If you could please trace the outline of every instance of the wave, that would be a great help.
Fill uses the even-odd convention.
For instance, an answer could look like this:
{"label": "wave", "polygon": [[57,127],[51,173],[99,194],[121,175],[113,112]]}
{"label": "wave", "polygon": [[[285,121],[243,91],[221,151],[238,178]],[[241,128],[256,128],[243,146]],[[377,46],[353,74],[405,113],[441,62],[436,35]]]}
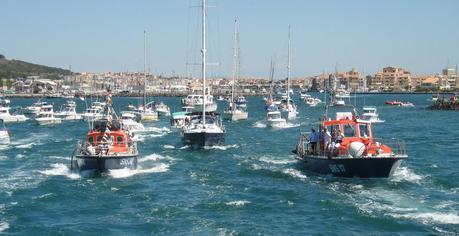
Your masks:
{"label": "wave", "polygon": [[402,218],[418,220],[424,224],[434,223],[441,224],[459,224],[459,215],[452,213],[430,212],[423,213],[415,212],[414,213],[400,214],[387,214],[389,215],[398,218]]}
{"label": "wave", "polygon": [[272,159],[267,156],[263,156],[258,159],[258,160],[262,162],[273,164],[277,164],[282,165],[288,164],[296,162],[296,160],[288,159]]}
{"label": "wave", "polygon": [[169,128],[165,127],[160,128],[156,127],[146,127],[145,130],[145,132],[149,132],[164,133],[169,133],[172,131]]}
{"label": "wave", "polygon": [[226,202],[225,204],[229,206],[234,206],[238,207],[243,206],[246,204],[252,203],[250,201],[244,200],[237,200],[239,201],[234,201]]}
{"label": "wave", "polygon": [[204,149],[208,150],[215,149],[222,150],[226,150],[230,148],[239,148],[239,146],[235,144],[233,145],[217,146],[205,146]]}
{"label": "wave", "polygon": [[163,148],[168,149],[175,149],[175,146],[171,145],[163,145]]}
{"label": "wave", "polygon": [[0,222],[0,232],[3,232],[9,228],[9,224],[6,222]]}
{"label": "wave", "polygon": [[24,149],[29,149],[31,148],[36,144],[32,142],[33,143],[24,144],[20,144],[13,147],[17,148]]}
{"label": "wave", "polygon": [[140,168],[133,170],[129,169],[125,169],[109,170],[108,175],[109,175],[114,178],[127,178],[138,174],[155,173],[159,173],[166,172],[170,169],[169,168],[170,165],[163,163],[161,163],[157,165],[152,167],[143,169],[144,168]]}
{"label": "wave", "polygon": [[41,174],[49,176],[64,176],[69,178],[70,179],[78,179],[82,177],[79,174],[75,173],[74,173],[69,169],[67,165],[60,163],[54,163],[56,164],[51,164],[51,166],[52,168],[47,170],[41,171],[38,172],[41,173]]}
{"label": "wave", "polygon": [[392,181],[398,182],[405,181],[411,182],[418,183],[422,180],[423,180],[424,176],[420,175],[417,174],[412,171],[406,167],[400,167],[396,169],[391,180]]}
{"label": "wave", "polygon": [[286,174],[292,177],[297,178],[304,180],[308,178],[306,175],[305,175],[300,171],[295,169],[290,168],[282,170],[282,173]]}
{"label": "wave", "polygon": [[158,161],[162,160],[175,161],[176,159],[172,157],[168,156],[163,156],[155,153],[146,156],[142,158],[139,158],[139,161],[140,163],[148,161]]}
{"label": "wave", "polygon": [[267,126],[264,122],[260,121],[255,122],[252,126],[252,127],[257,128],[266,128]]}

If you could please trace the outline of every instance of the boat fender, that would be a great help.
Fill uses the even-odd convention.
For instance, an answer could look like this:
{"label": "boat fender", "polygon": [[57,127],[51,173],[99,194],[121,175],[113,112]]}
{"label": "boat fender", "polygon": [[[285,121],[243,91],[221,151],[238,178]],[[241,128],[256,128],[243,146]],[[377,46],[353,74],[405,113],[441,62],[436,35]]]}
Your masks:
{"label": "boat fender", "polygon": [[353,141],[349,146],[349,155],[350,155],[355,158],[358,158],[362,156],[365,150],[365,144],[361,142],[357,141]]}

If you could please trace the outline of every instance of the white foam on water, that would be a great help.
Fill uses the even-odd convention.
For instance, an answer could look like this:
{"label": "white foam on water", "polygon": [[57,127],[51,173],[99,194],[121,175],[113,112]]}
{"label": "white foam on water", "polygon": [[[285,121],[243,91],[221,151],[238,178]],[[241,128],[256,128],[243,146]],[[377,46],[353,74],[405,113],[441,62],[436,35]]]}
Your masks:
{"label": "white foam on water", "polygon": [[418,183],[425,177],[415,173],[406,167],[400,167],[395,170],[392,179],[391,177],[391,181],[399,182],[404,181]]}
{"label": "white foam on water", "polygon": [[158,173],[167,172],[169,169],[169,165],[164,163],[160,163],[150,168],[140,168],[133,170],[129,169],[125,169],[109,170],[108,175],[109,175],[114,178],[127,178],[136,175],[141,174],[154,173]]}
{"label": "white foam on water", "polygon": [[399,214],[387,214],[394,217],[399,218],[404,218],[417,220],[423,223],[424,224],[434,223],[441,224],[459,224],[459,215],[453,213],[431,212],[422,213],[416,212],[417,213]]}
{"label": "white foam on water", "polygon": [[63,160],[71,160],[71,157],[56,156],[49,156],[48,158],[52,159]]}
{"label": "white foam on water", "polygon": [[115,191],[114,192],[119,190],[119,189],[115,187],[111,187],[111,191]]}
{"label": "white foam on water", "polygon": [[439,167],[435,164],[432,164],[433,169],[434,168],[435,168]]}
{"label": "white foam on water", "polygon": [[31,198],[34,199],[41,199],[46,198],[53,195],[53,193],[47,193],[45,194]]}
{"label": "white foam on water", "polygon": [[286,125],[280,128],[289,128],[298,127],[302,124],[294,123],[286,123]]}
{"label": "white foam on water", "polygon": [[302,179],[302,180],[307,179],[307,176],[305,175],[300,171],[295,169],[290,168],[282,170],[282,173],[292,176],[292,177]]}
{"label": "white foam on water", "polygon": [[150,161],[159,161],[164,160],[171,161],[175,161],[176,159],[172,157],[168,156],[164,156],[154,153],[149,155],[148,155],[142,158],[139,158],[139,163]]}
{"label": "white foam on water", "polygon": [[156,127],[146,127],[145,131],[148,132],[164,133],[169,133],[172,131],[169,128],[165,127],[160,128]]}
{"label": "white foam on water", "polygon": [[163,145],[163,148],[168,149],[175,149],[175,146],[171,145]]}
{"label": "white foam on water", "polygon": [[17,153],[16,158],[21,159],[25,157],[26,156],[22,154],[18,154]]}
{"label": "white foam on water", "polygon": [[0,222],[0,232],[2,232],[8,229],[9,228],[9,224],[6,222]]}
{"label": "white foam on water", "polygon": [[283,165],[292,163],[296,162],[296,160],[288,159],[273,159],[267,156],[263,156],[259,158],[259,161],[271,164],[276,164]]}
{"label": "white foam on water", "polygon": [[239,146],[235,144],[233,145],[217,146],[209,146],[211,147],[205,146],[204,149],[209,150],[213,149],[222,150],[226,150],[230,148],[239,148]]}
{"label": "white foam on water", "polygon": [[184,145],[186,146],[183,146],[177,149],[180,149],[181,150],[190,148],[190,146],[188,145]]}
{"label": "white foam on water", "polygon": [[266,128],[267,126],[264,122],[260,121],[255,122],[252,126],[252,127],[257,128]]}
{"label": "white foam on water", "polygon": [[[5,160],[9,157],[5,156],[0,156],[0,162],[1,160]],[[0,150],[1,150],[1,149],[0,148]]]}
{"label": "white foam on water", "polygon": [[225,204],[229,206],[233,206],[238,207],[243,206],[252,202],[245,200],[237,200],[239,201],[234,201],[226,202]]}
{"label": "white foam on water", "polygon": [[38,172],[41,173],[41,174],[49,176],[63,176],[67,177],[71,179],[78,179],[82,177],[80,175],[76,173],[72,173],[72,172],[68,167],[67,165],[60,163],[53,163],[55,164],[51,164],[51,166],[52,168],[47,170],[41,171]]}
{"label": "white foam on water", "polygon": [[36,143],[27,143],[29,144],[24,144],[16,145],[15,148],[25,149],[29,149],[33,147],[35,144]]}

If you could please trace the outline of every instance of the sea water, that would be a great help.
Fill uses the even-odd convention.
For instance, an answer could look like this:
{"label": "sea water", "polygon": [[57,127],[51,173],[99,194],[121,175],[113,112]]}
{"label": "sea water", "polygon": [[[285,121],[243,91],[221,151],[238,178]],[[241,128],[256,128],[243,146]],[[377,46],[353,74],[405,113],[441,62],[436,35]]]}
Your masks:
{"label": "sea water", "polygon": [[[227,132],[225,145],[201,150],[191,149],[181,143],[179,130],[170,128],[168,118],[161,118],[159,122],[145,123],[147,131],[138,135],[139,165],[137,170],[114,170],[103,174],[83,173],[70,170],[70,158],[78,140],[85,137],[89,125],[82,121],[66,121],[56,126],[39,126],[33,121],[6,124],[12,135],[12,144],[0,149],[0,233],[24,235],[37,234],[90,235],[195,234],[215,235],[262,234],[272,235],[339,234],[458,234],[459,228],[459,113],[452,111],[432,111],[425,109],[429,104],[430,95],[359,95],[350,102],[360,108],[364,105],[375,105],[385,123],[374,125],[375,135],[384,139],[398,138],[406,141],[409,158],[390,179],[344,179],[322,176],[299,169],[293,152],[300,131],[310,131],[323,113],[323,106],[310,107],[295,98],[300,112],[297,119],[289,121],[286,127],[278,129],[267,128],[264,121],[265,117],[264,105],[261,97],[249,97],[249,121],[224,122]],[[128,103],[140,103],[139,98],[113,98],[116,110],[124,110]],[[384,105],[384,101],[395,99],[413,102],[416,107],[394,107]],[[179,98],[151,98],[163,101],[175,111],[180,110]],[[12,98],[12,106],[28,106],[35,100]],[[65,102],[61,99],[49,99],[57,109]],[[85,102],[77,100],[80,113],[85,107]],[[223,111],[227,104],[219,101],[219,110]]]}

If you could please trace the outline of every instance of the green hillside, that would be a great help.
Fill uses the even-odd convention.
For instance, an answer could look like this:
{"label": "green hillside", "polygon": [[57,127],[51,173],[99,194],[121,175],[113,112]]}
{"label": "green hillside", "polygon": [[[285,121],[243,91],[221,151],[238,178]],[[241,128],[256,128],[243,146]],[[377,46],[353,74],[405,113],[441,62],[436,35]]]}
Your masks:
{"label": "green hillside", "polygon": [[35,75],[39,75],[45,78],[54,79],[59,79],[63,75],[68,75],[73,73],[71,71],[59,68],[51,67],[30,63],[24,61],[16,60],[7,60],[4,56],[0,54],[0,78],[5,79],[30,76]]}

